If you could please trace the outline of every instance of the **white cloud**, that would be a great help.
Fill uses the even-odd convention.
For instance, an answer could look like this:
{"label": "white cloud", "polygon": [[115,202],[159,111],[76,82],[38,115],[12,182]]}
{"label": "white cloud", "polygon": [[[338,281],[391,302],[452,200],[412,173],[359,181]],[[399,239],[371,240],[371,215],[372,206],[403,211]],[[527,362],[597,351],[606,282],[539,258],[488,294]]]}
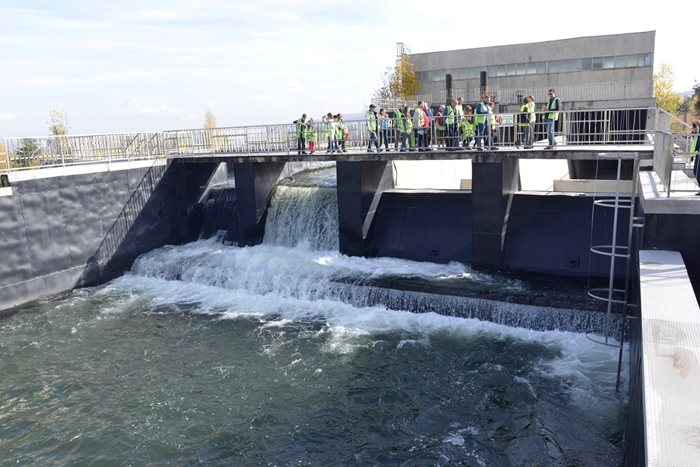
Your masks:
{"label": "white cloud", "polygon": [[17,120],[17,116],[10,114],[0,114],[0,121],[12,121]]}

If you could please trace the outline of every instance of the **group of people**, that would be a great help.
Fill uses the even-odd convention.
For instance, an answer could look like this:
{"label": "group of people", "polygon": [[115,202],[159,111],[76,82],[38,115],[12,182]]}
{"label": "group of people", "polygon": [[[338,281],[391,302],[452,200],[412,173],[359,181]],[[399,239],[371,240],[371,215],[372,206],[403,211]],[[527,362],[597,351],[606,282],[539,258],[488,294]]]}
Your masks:
{"label": "group of people", "polygon": [[[349,138],[349,130],[343,119],[342,113],[335,114],[329,112],[321,118],[324,123],[323,130],[324,136],[328,143],[326,153],[347,152],[346,146],[346,142]],[[316,153],[316,145],[318,134],[315,122],[304,113],[299,120],[294,121],[297,143],[297,153],[301,155]],[[306,151],[308,143],[308,152]]]}
{"label": "group of people", "polygon": [[[495,101],[488,95],[484,95],[481,101],[473,107],[465,104],[463,98],[451,99],[448,104],[439,106],[435,114],[427,103],[419,100],[414,110],[404,106],[394,111],[393,119],[383,108],[377,114],[375,105],[370,105],[366,116],[369,134],[367,152],[382,151],[382,144],[388,152],[390,136],[394,130],[396,148],[403,152],[413,150],[428,151],[433,134],[436,138],[437,148],[452,151],[461,149],[498,150],[497,142],[498,138],[497,125],[502,123],[501,117],[494,113]],[[536,118],[534,96],[525,96],[516,116],[516,133],[515,146],[527,149],[534,148],[532,140]],[[554,130],[561,108],[561,103],[554,89],[548,89],[549,100],[542,110],[546,111],[544,118],[548,141],[547,150],[556,149],[557,142],[554,136]]]}
{"label": "group of people", "polygon": [[[367,152],[390,150],[390,142],[399,152],[414,151],[429,151],[435,135],[437,148],[449,151],[477,149],[498,150],[497,142],[498,138],[497,125],[503,122],[494,112],[495,101],[487,94],[473,107],[464,103],[463,98],[452,99],[445,105],[440,105],[435,112],[425,101],[418,101],[416,107],[412,109],[405,105],[393,111],[393,116],[383,108],[377,112],[375,104],[370,104],[365,116],[368,133]],[[536,117],[534,96],[525,96],[515,117],[515,147],[533,148],[533,136]],[[327,153],[347,152],[346,143],[350,135],[342,115],[329,112],[323,116],[323,135],[327,142]],[[314,120],[303,114],[301,118],[295,121],[298,154],[307,154],[307,143],[309,153],[314,155],[318,133]],[[546,112],[543,117],[548,140],[547,150],[556,149],[557,143],[553,133],[562,105],[554,89],[548,89],[549,100],[542,110]]]}

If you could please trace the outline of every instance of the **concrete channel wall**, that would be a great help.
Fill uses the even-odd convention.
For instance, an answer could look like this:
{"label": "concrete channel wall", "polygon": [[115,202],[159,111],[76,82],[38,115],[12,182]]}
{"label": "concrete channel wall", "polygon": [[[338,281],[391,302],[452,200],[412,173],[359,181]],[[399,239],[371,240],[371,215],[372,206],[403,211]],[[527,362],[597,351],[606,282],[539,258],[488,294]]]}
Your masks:
{"label": "concrete channel wall", "polygon": [[199,164],[190,166],[160,162],[150,166],[25,180],[13,182],[11,195],[0,196],[0,314],[20,304],[82,286],[97,284],[122,274],[139,254],[169,243],[182,243],[196,238],[201,220],[197,202],[218,164]]}

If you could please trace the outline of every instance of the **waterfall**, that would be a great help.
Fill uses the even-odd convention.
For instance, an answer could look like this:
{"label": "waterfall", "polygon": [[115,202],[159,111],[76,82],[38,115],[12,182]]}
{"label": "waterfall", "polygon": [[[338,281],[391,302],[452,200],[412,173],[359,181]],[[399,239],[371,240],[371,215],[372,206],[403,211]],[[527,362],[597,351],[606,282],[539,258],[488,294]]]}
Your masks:
{"label": "waterfall", "polygon": [[306,245],[317,250],[338,250],[339,246],[338,210],[337,205],[337,192],[335,187],[280,184],[274,190],[268,211],[265,231],[264,244],[279,245],[291,247]]}
{"label": "waterfall", "polygon": [[[549,330],[558,329],[563,331],[605,333],[605,313],[577,309],[574,295],[569,306],[557,307],[545,304],[508,303],[479,297],[484,291],[492,296],[495,291],[511,296],[520,295],[526,299],[533,295],[526,285],[519,281],[497,277],[472,271],[469,267],[459,263],[439,264],[418,262],[389,258],[370,258],[348,257],[332,251],[320,251],[302,247],[292,248],[274,245],[260,245],[249,249],[218,244],[212,241],[201,241],[186,245],[165,247],[141,256],[133,265],[132,274],[170,281],[180,281],[198,286],[213,286],[225,292],[234,291],[264,297],[275,304],[295,300],[306,302],[340,302],[359,307],[383,306],[389,309],[481,319],[501,324],[537,330]],[[393,288],[375,286],[372,281],[399,279],[413,278],[427,284],[434,283],[437,290],[439,282],[452,281],[466,296],[413,291],[410,287]],[[615,314],[611,328],[611,335],[617,337],[623,321]]]}
{"label": "waterfall", "polygon": [[[135,262],[132,273],[138,275],[266,296],[274,302],[283,302],[290,299],[312,302],[323,301],[341,302],[357,307],[383,306],[389,309],[480,319],[506,325],[544,331],[558,329],[567,331],[605,333],[605,315],[567,288],[555,298],[550,290],[546,290],[547,302],[542,301],[543,290],[530,290],[522,281],[477,272],[462,263],[436,264],[388,258],[364,258],[343,256],[338,250],[338,211],[334,169],[324,169],[295,175],[295,180],[284,180],[274,188],[268,210],[263,244],[248,249],[221,245],[214,241],[202,241],[182,246],[163,248],[144,255]],[[212,220],[205,229],[210,236],[226,226],[227,213],[235,201],[235,196],[221,196],[210,209]],[[618,337],[623,321],[615,314],[610,329],[610,335]]]}

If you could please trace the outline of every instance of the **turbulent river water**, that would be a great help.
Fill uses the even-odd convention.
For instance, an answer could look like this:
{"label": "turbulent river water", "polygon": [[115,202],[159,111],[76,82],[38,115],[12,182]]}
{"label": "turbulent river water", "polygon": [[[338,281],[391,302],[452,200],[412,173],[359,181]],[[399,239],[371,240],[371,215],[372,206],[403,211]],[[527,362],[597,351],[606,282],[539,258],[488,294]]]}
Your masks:
{"label": "turbulent river water", "polygon": [[[314,203],[333,203],[327,186],[280,188],[273,199],[264,244],[244,249],[208,241],[158,249],[139,258],[130,272],[107,284],[31,305],[0,321],[0,465],[328,465],[332,464],[409,465],[619,465],[625,400],[614,392],[617,351],[594,343],[578,332],[538,331],[430,313],[416,313],[348,302],[336,288],[353,288],[361,296],[363,279],[415,278],[430,283],[495,284],[502,289],[528,288],[526,284],[475,273],[462,264],[441,265],[389,259],[348,258],[334,250],[337,229],[328,210],[319,224],[303,216],[320,217]],[[309,229],[301,229],[291,221],[303,222]]]}

